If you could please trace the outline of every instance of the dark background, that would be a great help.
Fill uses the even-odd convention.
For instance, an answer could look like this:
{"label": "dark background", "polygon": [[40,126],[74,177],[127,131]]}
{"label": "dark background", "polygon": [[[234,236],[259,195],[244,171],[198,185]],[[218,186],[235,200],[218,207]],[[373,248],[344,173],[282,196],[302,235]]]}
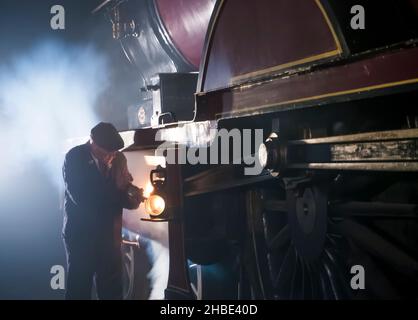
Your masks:
{"label": "dark background", "polygon": [[[62,299],[64,291],[60,290],[53,291],[50,286],[50,268],[54,265],[65,265],[65,256],[61,238],[62,219],[60,190],[51,180],[41,160],[35,159],[26,162],[19,170],[12,171],[7,180],[0,180],[0,299]],[[109,83],[92,107],[97,119],[112,122],[120,130],[127,129],[126,108],[135,101],[138,84],[117,42],[112,39],[111,24],[102,13],[92,15],[91,11],[100,4],[101,0],[0,0],[0,65],[7,66],[18,55],[23,55],[39,44],[45,41],[59,42],[69,46],[85,46],[90,45],[106,56],[109,62],[105,71],[109,79]],[[65,9],[66,30],[51,30],[50,25],[51,14],[49,9],[56,4],[63,5]],[[3,166],[2,159],[14,156],[0,151],[0,166]],[[19,149],[19,135],[5,143],[15,144]],[[37,108],[37,102],[33,101],[27,108]],[[6,125],[0,117],[0,129]],[[32,144],[38,143],[35,136]]]}

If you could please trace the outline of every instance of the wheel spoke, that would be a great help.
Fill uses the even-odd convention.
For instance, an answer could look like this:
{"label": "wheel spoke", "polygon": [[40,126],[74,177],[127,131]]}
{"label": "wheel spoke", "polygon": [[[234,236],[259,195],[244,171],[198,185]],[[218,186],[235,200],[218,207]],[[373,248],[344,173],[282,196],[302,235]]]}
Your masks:
{"label": "wheel spoke", "polygon": [[315,265],[311,265],[307,268],[309,268],[311,278],[312,288],[312,298],[315,299],[321,299],[326,298],[322,289],[321,280],[318,268],[319,267]]}
{"label": "wheel spoke", "polygon": [[300,299],[303,299],[305,296],[306,295],[305,290],[305,270],[303,260],[300,256],[299,261],[299,262],[301,273],[301,294]]}
{"label": "wheel spoke", "polygon": [[335,238],[342,238],[341,233],[341,231],[338,225],[338,223],[336,223],[329,221],[328,225],[327,226],[327,231],[329,236]]}
{"label": "wheel spoke", "polygon": [[330,214],[336,217],[354,217],[368,218],[403,219],[418,219],[418,206],[414,204],[391,203],[377,202],[361,202],[354,201],[345,203],[338,204],[334,204],[330,206]]}
{"label": "wheel spoke", "polygon": [[290,246],[284,260],[277,277],[275,281],[275,286],[279,293],[279,297],[282,299],[289,299],[290,297],[289,292],[290,294],[291,288],[292,277],[295,267],[295,261],[296,257],[294,248]]}
{"label": "wheel spoke", "polygon": [[338,256],[340,256],[336,248],[329,248],[325,250],[325,259],[329,262],[329,266],[332,272],[336,277],[339,295],[339,299],[352,298],[352,293],[350,285],[349,287],[350,280],[348,277],[349,268],[342,263]]}
{"label": "wheel spoke", "polygon": [[299,300],[303,299],[304,295],[304,270],[302,262],[300,257],[297,253],[296,256],[296,262],[294,274],[292,284],[292,299],[296,299]]}
{"label": "wheel spoke", "polygon": [[266,200],[264,204],[264,209],[269,211],[286,213],[288,210],[286,201],[274,200]]}
{"label": "wheel spoke", "polygon": [[338,240],[339,242],[342,238],[341,236],[339,237],[334,237],[329,234],[327,234],[327,238],[330,244],[333,247],[337,249],[340,247],[340,246],[337,241]]}
{"label": "wheel spoke", "polygon": [[342,296],[340,292],[339,286],[338,286],[336,277],[337,275],[333,272],[331,268],[332,268],[327,261],[324,261],[323,266],[328,279],[329,287],[330,285],[330,290],[332,295],[332,299],[339,300],[343,299],[342,298]]}
{"label": "wheel spoke", "polygon": [[329,300],[333,300],[335,299],[335,295],[331,286],[329,277],[326,269],[325,268],[323,263],[321,262],[318,267],[318,269],[320,280],[321,288],[323,293],[324,299]]}
{"label": "wheel spoke", "polygon": [[351,251],[354,257],[353,264],[358,264],[362,266],[367,270],[366,283],[365,282],[366,288],[370,296],[371,295],[378,298],[389,299],[395,299],[399,298],[399,293],[395,287],[391,283],[381,269],[373,260],[371,256],[363,250],[354,244],[351,244]]}
{"label": "wheel spoke", "polygon": [[344,279],[343,273],[345,269],[341,267],[328,249],[325,249],[324,260],[324,266],[327,273],[335,299],[338,300],[344,299],[347,294],[344,295],[343,292],[346,288],[348,279]]}
{"label": "wheel spoke", "polygon": [[304,298],[307,299],[313,299],[314,297],[313,291],[312,276],[310,272],[309,267],[305,262],[302,262],[302,264],[304,275]]}
{"label": "wheel spoke", "polygon": [[282,247],[289,242],[290,238],[290,229],[288,224],[286,224],[273,239],[269,242],[268,246],[270,251],[273,251],[278,249]]}
{"label": "wheel spoke", "polygon": [[418,280],[418,262],[413,258],[399,248],[368,228],[351,220],[342,221],[339,226],[343,234],[353,239],[359,246],[367,251],[372,255],[376,256],[390,265],[396,270],[401,270],[406,275],[415,280]]}

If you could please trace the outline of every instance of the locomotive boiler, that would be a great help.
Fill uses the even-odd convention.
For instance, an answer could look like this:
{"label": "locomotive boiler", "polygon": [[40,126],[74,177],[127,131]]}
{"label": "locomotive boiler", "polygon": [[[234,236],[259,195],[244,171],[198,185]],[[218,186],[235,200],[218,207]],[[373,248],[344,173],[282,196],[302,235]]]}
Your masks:
{"label": "locomotive boiler", "polygon": [[[138,233],[148,224],[162,224],[168,229],[169,269],[166,298],[293,299],[337,299],[418,298],[418,213],[417,209],[418,133],[418,2],[414,0],[391,1],[281,0],[130,0],[126,1],[106,1],[102,8],[112,21],[113,33],[135,69],[142,84],[138,96],[138,104],[129,108],[130,125],[135,131],[134,143],[124,151],[132,168],[155,188],[152,193],[162,198],[164,202],[149,203],[147,213],[141,208],[141,221],[136,213],[126,212],[126,228]],[[222,130],[230,134],[224,142],[241,146],[238,158],[231,148],[226,151],[230,161],[192,163],[188,161],[167,161],[169,151],[196,150],[195,156],[204,159],[203,153],[218,155],[223,149],[213,150]],[[353,28],[353,7],[362,7],[365,28]],[[261,168],[257,174],[245,174],[250,156]],[[361,268],[365,283],[359,288],[352,285],[353,275]],[[244,140],[234,143],[233,132],[242,138],[250,131],[250,148]],[[163,143],[169,146],[166,153],[155,154]],[[261,134],[261,139],[256,139],[255,131]]]}

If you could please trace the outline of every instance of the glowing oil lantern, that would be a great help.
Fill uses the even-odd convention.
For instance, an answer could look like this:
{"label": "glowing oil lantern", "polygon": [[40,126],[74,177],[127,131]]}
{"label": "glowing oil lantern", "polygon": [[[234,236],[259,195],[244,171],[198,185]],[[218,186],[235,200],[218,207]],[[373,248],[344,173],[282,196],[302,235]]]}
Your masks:
{"label": "glowing oil lantern", "polygon": [[164,220],[166,215],[165,208],[166,210],[166,203],[164,197],[164,189],[166,178],[166,170],[159,165],[156,169],[151,171],[150,176],[150,183],[146,185],[144,192],[144,196],[147,198],[145,202],[145,209],[146,213],[150,216],[151,220]]}

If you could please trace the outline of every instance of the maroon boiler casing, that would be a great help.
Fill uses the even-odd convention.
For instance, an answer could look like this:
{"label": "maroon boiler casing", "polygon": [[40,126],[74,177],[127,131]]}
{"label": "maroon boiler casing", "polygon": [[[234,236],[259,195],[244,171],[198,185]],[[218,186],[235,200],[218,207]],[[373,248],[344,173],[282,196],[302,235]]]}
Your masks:
{"label": "maroon boiler casing", "polygon": [[173,43],[179,52],[183,55],[186,60],[198,69],[200,64],[201,57],[207,29],[215,1],[211,0],[180,0],[176,1],[170,0],[156,0],[156,3],[160,17],[165,28]]}

